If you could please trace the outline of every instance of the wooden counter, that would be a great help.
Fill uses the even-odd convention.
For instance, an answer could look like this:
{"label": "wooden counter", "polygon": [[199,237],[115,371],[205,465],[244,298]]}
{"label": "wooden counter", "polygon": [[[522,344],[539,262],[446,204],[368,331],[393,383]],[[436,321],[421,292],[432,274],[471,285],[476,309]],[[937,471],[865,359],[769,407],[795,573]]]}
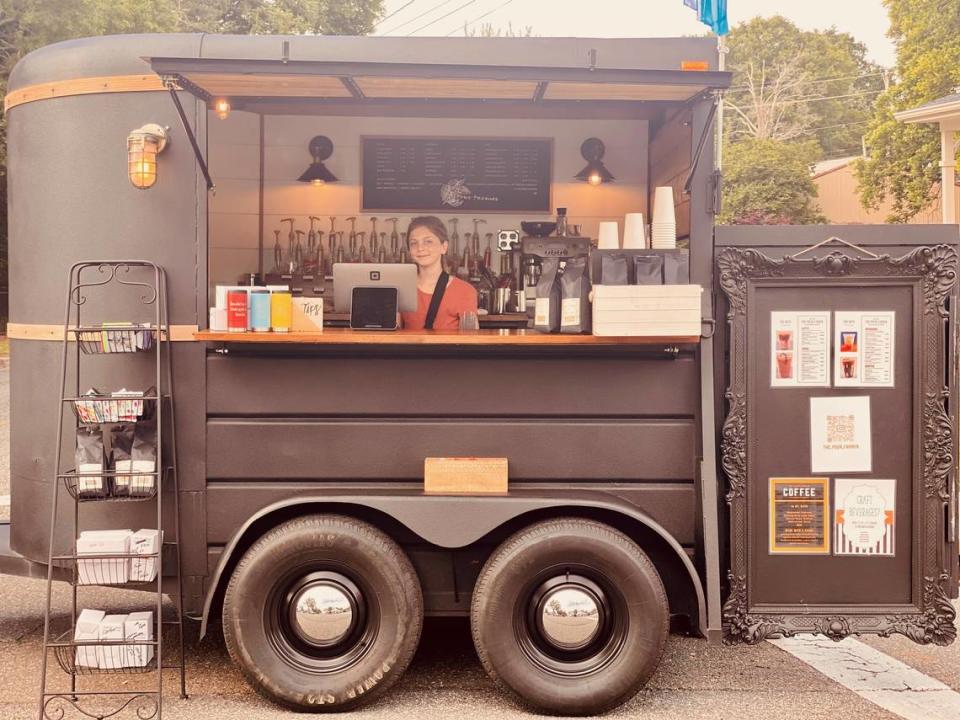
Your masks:
{"label": "wooden counter", "polygon": [[448,330],[433,330],[361,331],[344,328],[327,328],[321,333],[256,333],[250,332],[238,333],[199,331],[194,334],[194,340],[219,343],[274,344],[354,345],[528,346],[598,346],[651,345],[686,345],[699,343],[699,337],[627,337],[545,334],[529,330],[478,330],[470,331]]}

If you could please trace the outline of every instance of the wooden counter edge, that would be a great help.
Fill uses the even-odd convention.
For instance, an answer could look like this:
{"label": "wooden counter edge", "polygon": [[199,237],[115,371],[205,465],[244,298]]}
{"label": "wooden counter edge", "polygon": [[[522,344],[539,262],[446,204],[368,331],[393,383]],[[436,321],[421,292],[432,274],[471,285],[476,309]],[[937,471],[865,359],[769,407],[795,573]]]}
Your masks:
{"label": "wooden counter edge", "polygon": [[370,345],[492,345],[566,346],[638,345],[690,345],[699,343],[700,337],[686,336],[607,336],[549,334],[512,330],[448,331],[358,331],[341,328],[329,328],[321,333],[238,333],[199,331],[194,334],[194,340],[213,343],[260,344]]}

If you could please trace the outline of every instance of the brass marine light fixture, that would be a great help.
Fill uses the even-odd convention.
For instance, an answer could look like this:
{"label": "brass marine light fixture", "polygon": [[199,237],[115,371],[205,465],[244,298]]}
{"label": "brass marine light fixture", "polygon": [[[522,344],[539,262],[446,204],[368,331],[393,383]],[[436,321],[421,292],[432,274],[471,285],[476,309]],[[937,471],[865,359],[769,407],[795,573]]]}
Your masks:
{"label": "brass marine light fixture", "polygon": [[148,189],[155,184],[157,177],[157,155],[166,148],[168,141],[167,128],[155,123],[149,123],[129,133],[127,140],[128,166],[128,175],[131,182],[137,189]]}

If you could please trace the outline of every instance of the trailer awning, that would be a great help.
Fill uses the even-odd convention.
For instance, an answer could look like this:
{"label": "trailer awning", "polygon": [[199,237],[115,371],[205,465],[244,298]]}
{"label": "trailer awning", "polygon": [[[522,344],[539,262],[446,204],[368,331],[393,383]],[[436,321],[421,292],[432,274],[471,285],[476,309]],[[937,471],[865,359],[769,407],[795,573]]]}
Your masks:
{"label": "trailer awning", "polygon": [[730,83],[730,73],[706,71],[620,69],[580,67],[541,67],[404,63],[260,60],[155,57],[145,59],[160,76],[203,99],[229,98],[237,107],[269,100],[273,108],[280,99],[326,103],[370,101],[495,101],[520,103],[563,102],[617,103],[683,103],[711,90],[726,88]]}

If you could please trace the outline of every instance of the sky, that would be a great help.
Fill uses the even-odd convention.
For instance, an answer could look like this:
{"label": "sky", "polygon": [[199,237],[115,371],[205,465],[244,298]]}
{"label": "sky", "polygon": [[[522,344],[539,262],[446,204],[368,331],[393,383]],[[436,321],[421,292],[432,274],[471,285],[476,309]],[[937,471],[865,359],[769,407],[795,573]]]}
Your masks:
{"label": "sky", "polygon": [[[696,14],[684,5],[682,0],[589,0],[585,2],[570,0],[385,0],[386,13],[375,34],[397,36],[411,34],[421,36],[462,35],[465,22],[477,28],[485,22],[504,29],[511,23],[515,29],[532,28],[534,34],[542,36],[617,37],[665,37],[699,34],[706,28],[696,20]],[[891,68],[895,62],[894,45],[886,36],[888,16],[880,0],[728,0],[728,12],[731,25],[758,16],[783,15],[803,29],[824,29],[834,26],[841,31],[849,33],[867,46],[869,59]]]}

